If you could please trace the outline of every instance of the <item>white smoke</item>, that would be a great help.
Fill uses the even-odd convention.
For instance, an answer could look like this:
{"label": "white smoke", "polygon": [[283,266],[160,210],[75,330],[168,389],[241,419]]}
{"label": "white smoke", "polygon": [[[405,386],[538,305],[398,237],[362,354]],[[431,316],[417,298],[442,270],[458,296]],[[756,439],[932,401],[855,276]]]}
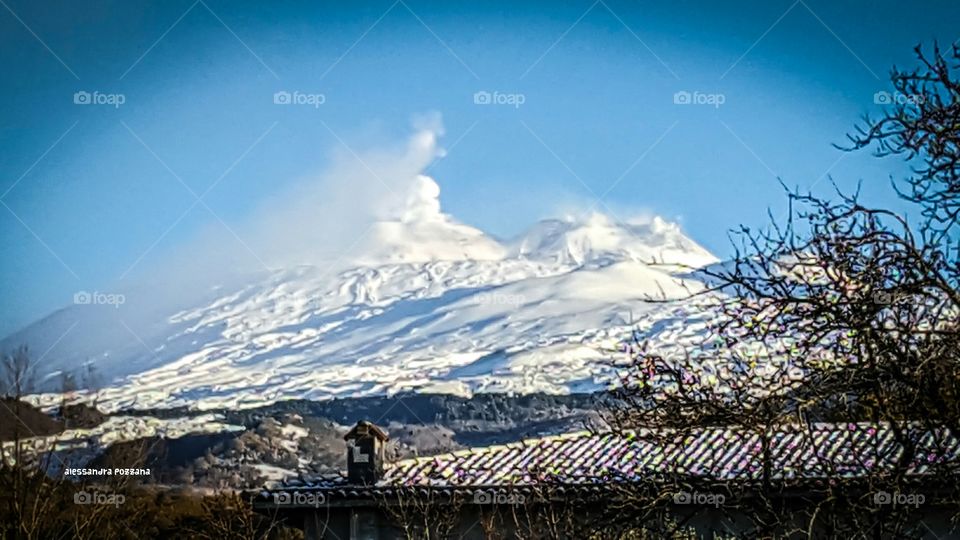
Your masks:
{"label": "white smoke", "polygon": [[[97,368],[116,376],[147,370],[160,361],[157,352],[165,346],[162,337],[179,311],[199,307],[254,283],[262,283],[259,276],[304,265],[316,266],[333,277],[336,271],[348,267],[370,241],[375,222],[434,222],[441,218],[437,184],[420,173],[443,153],[437,142],[443,131],[438,116],[418,121],[408,139],[391,145],[370,148],[341,146],[332,152],[329,166],[319,174],[307,176],[263,201],[253,213],[241,223],[224,223],[214,219],[192,239],[169,254],[155,254],[110,290],[125,297],[125,303],[108,309],[63,310],[50,316],[39,335],[29,331],[9,337],[9,344],[29,344],[44,351],[54,339],[57,350],[36,367],[41,374],[78,370],[82,361],[96,360]],[[43,390],[56,390],[58,380],[49,378],[39,382]],[[134,363],[125,360],[131,354],[140,360]]]}
{"label": "white smoke", "polygon": [[161,265],[162,271],[152,273],[151,280],[160,278],[182,288],[185,281],[205,286],[227,281],[233,277],[254,272],[306,265],[335,267],[350,260],[374,222],[388,220],[419,221],[435,219],[440,216],[439,185],[420,173],[433,161],[444,154],[437,142],[443,131],[437,117],[419,123],[407,141],[392,146],[368,149],[347,148],[342,145],[333,152],[329,165],[322,173],[307,177],[265,200],[246,222],[236,225],[213,222],[187,247],[181,250],[172,263]]}

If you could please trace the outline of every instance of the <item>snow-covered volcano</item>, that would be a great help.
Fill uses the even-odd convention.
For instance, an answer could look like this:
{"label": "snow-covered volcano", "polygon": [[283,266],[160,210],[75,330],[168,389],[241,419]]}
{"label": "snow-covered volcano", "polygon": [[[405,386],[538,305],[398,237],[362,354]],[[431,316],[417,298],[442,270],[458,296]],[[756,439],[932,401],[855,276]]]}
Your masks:
{"label": "snow-covered volcano", "polygon": [[[99,387],[98,405],[107,409],[189,406],[201,408],[252,406],[288,398],[318,399],[412,390],[466,394],[474,392],[588,391],[607,386],[614,378],[611,362],[620,358],[619,344],[636,327],[654,341],[672,344],[698,333],[704,324],[687,304],[647,303],[649,297],[685,295],[699,284],[680,282],[681,269],[714,263],[716,258],[681,233],[678,227],[659,218],[627,223],[599,214],[537,223],[517,239],[504,243],[441,212],[437,183],[419,174],[407,185],[407,200],[390,216],[376,218],[343,256],[341,266],[303,265],[250,274],[231,285],[210,286],[175,306],[151,307],[135,302],[137,288],[130,288],[128,303],[118,306],[92,303],[69,306],[3,340],[5,350],[25,344],[37,355],[37,373],[47,393],[55,391],[62,375],[90,365]],[[36,396],[41,403],[53,403],[54,393]]]}

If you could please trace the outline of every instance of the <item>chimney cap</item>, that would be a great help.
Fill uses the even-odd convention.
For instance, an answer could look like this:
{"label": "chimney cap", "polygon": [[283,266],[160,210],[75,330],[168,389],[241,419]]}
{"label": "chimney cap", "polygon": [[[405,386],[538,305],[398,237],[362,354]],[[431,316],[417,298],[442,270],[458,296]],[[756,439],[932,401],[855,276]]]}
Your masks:
{"label": "chimney cap", "polygon": [[371,435],[384,442],[389,440],[388,433],[378,426],[366,420],[361,420],[349,431],[344,436],[344,440],[364,438]]}

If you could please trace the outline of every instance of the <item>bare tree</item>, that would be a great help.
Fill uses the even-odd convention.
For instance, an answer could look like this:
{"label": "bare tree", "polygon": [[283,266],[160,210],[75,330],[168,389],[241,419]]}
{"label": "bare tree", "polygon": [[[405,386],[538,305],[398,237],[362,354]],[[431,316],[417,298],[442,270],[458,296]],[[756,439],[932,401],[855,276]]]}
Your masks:
{"label": "bare tree", "polygon": [[[730,261],[693,272],[708,288],[693,295],[713,316],[707,338],[695,348],[669,353],[651,351],[639,340],[631,345],[634,360],[607,416],[626,435],[653,438],[660,448],[670,448],[705,430],[719,430],[755,445],[749,488],[736,496],[738,530],[771,535],[892,535],[904,537],[921,535],[915,509],[877,506],[870,493],[936,493],[936,502],[954,521],[960,516],[956,436],[960,435],[960,243],[957,233],[960,196],[957,155],[960,138],[960,92],[955,71],[960,65],[956,47],[948,59],[935,46],[932,60],[917,49],[921,69],[892,74],[895,91],[903,95],[880,119],[868,118],[851,138],[851,150],[876,145],[878,155],[904,155],[912,166],[912,176],[893,182],[898,194],[920,207],[919,223],[886,209],[863,206],[857,193],[825,199],[809,193],[789,192],[790,217],[758,232],[745,227],[734,233],[734,256]],[[801,503],[788,512],[778,495],[791,475],[776,452],[785,432],[812,458],[802,465],[821,481],[807,485]],[[663,469],[673,490],[704,477],[724,477],[724,469],[690,471],[683,462],[666,460]],[[865,441],[851,436],[842,462],[827,431],[844,426],[868,432]],[[637,508],[649,508],[652,500],[634,497]]]}
{"label": "bare tree", "polygon": [[180,537],[230,539],[297,538],[297,531],[282,528],[275,516],[254,515],[251,503],[236,493],[228,492],[204,496],[193,493],[183,496],[171,495],[162,487],[146,488],[137,477],[124,474],[84,475],[67,475],[68,468],[143,469],[158,442],[132,441],[102,457],[99,465],[91,465],[92,454],[103,449],[90,447],[91,441],[71,440],[90,420],[78,417],[96,411],[96,394],[82,390],[87,380],[65,379],[58,418],[54,418],[31,406],[25,399],[32,391],[32,366],[27,349],[21,348],[1,358],[0,373],[3,394],[0,398],[0,414],[11,421],[0,442],[0,539],[26,539],[74,538],[79,539],[169,537],[172,533]]}
{"label": "bare tree", "polygon": [[202,512],[198,526],[190,531],[192,537],[216,540],[254,540],[270,538],[295,538],[299,536],[291,529],[284,529],[275,517],[254,513],[251,502],[237,493],[227,492],[204,498],[201,502]]}
{"label": "bare tree", "polygon": [[381,491],[377,496],[378,505],[384,515],[406,539],[442,539],[456,537],[458,533],[458,527],[462,526],[461,513],[464,505],[463,494],[450,490],[403,486]]}
{"label": "bare tree", "polygon": [[24,539],[43,538],[69,531],[75,536],[84,537],[84,532],[100,519],[107,507],[99,506],[82,520],[73,519],[76,515],[63,509],[71,507],[69,484],[63,475],[67,466],[57,452],[36,447],[47,436],[60,430],[61,426],[23,400],[33,387],[33,372],[28,349],[22,347],[3,356],[0,366],[0,382],[3,392],[0,402],[5,417],[9,419],[9,429],[0,445],[0,499],[4,516],[3,536]]}
{"label": "bare tree", "polygon": [[912,176],[893,181],[894,187],[902,197],[920,206],[934,236],[933,241],[948,240],[948,234],[960,224],[960,135],[957,127],[960,122],[960,85],[955,72],[960,66],[960,50],[955,43],[946,54],[934,42],[932,54],[926,54],[919,45],[914,49],[919,65],[915,70],[905,71],[894,68],[891,77],[895,91],[890,100],[892,106],[878,120],[867,116],[853,134],[847,136],[852,146],[842,147],[848,150],[873,147],[877,156],[899,155],[904,157],[914,165]]}

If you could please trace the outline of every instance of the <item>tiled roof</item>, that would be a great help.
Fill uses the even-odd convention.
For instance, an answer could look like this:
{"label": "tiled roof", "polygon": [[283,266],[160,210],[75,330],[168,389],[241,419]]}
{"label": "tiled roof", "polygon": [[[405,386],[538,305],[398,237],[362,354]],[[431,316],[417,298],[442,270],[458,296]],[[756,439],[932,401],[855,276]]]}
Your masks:
{"label": "tiled roof", "polygon": [[[663,432],[611,433],[583,432],[533,439],[502,445],[469,449],[440,455],[403,460],[386,466],[384,476],[375,486],[352,486],[343,475],[335,475],[290,482],[282,490],[318,490],[345,497],[370,497],[373,492],[403,488],[471,489],[494,487],[521,488],[543,483],[587,487],[612,482],[638,482],[676,474],[717,481],[757,480],[763,477],[763,443],[759,435],[728,428],[700,429],[683,438]],[[786,426],[769,435],[770,478],[785,482],[843,477],[852,478],[889,468],[898,462],[904,452],[889,426],[874,424],[816,424],[807,431],[798,426]],[[907,475],[929,474],[937,463],[960,467],[960,440],[944,430],[938,433],[918,432],[912,439],[919,437],[917,456],[908,464]]]}
{"label": "tiled roof", "polygon": [[[700,430],[682,439],[649,433],[601,434],[583,432],[401,461],[389,466],[380,484],[394,486],[470,486],[526,484],[547,481],[571,484],[642,480],[669,474],[680,474],[719,480],[757,480],[763,476],[763,441],[759,435],[726,428]],[[797,478],[852,477],[895,465],[904,449],[896,443],[891,428],[866,424],[821,424],[812,426],[810,433],[798,427],[786,427],[769,435],[771,477],[786,480]],[[960,456],[960,441],[947,433],[935,434],[928,432],[920,438],[918,457],[910,463],[907,474],[924,474],[937,461],[956,462]]]}

